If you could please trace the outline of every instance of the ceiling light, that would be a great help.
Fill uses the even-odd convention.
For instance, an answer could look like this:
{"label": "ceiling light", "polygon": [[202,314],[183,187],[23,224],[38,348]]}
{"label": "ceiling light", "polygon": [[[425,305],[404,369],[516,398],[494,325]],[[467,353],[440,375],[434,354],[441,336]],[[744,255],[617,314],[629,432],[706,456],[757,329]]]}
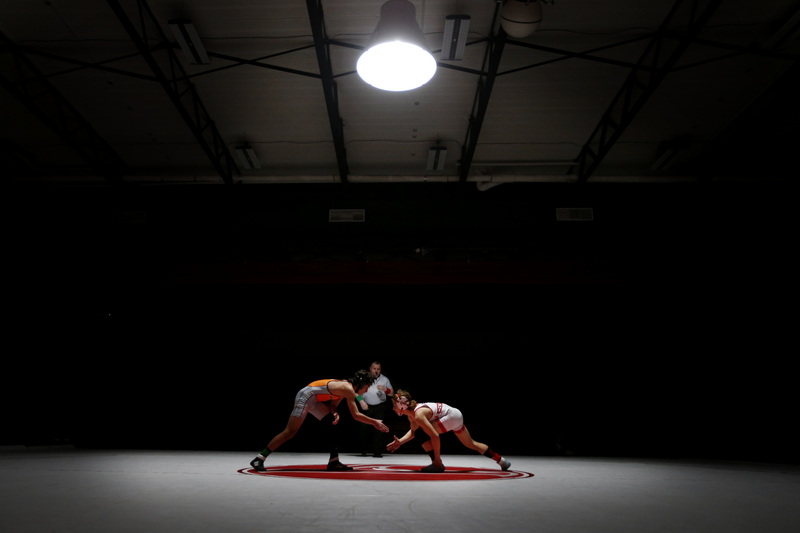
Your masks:
{"label": "ceiling light", "polygon": [[390,91],[404,91],[417,88],[429,81],[436,72],[436,61],[428,50],[428,45],[424,35],[416,19],[416,9],[412,3],[407,0],[389,0],[382,5],[380,19],[366,49],[357,62],[357,72],[364,81],[379,89]]}
{"label": "ceiling light", "polygon": [[191,21],[184,19],[172,19],[168,23],[183,52],[186,56],[191,64],[209,64],[210,60],[201,41],[200,37]]}
{"label": "ceiling light", "polygon": [[447,148],[438,146],[430,147],[429,154],[427,164],[427,170],[432,171],[440,171],[444,170],[444,166],[447,152]]}
{"label": "ceiling light", "polygon": [[443,38],[441,57],[442,60],[459,60],[463,59],[464,48],[466,44],[470,19],[470,15],[447,15],[445,21],[445,26]]}
{"label": "ceiling light", "polygon": [[240,165],[246,170],[259,169],[262,167],[253,149],[248,145],[240,145],[235,148],[235,152]]}
{"label": "ceiling light", "polygon": [[522,38],[527,37],[533,34],[542,20],[542,6],[540,0],[506,0],[500,12],[501,26],[509,36],[516,38]]}

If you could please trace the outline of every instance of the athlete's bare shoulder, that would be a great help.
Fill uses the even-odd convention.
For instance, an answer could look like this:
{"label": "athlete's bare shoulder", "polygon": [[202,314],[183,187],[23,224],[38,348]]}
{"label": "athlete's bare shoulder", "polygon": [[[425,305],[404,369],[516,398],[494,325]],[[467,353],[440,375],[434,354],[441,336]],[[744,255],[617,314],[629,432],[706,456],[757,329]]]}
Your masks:
{"label": "athlete's bare shoulder", "polygon": [[347,381],[341,381],[335,380],[328,383],[328,390],[338,396],[346,397],[355,398],[355,393],[352,385]]}
{"label": "athlete's bare shoulder", "polygon": [[433,412],[429,406],[422,404],[418,404],[415,408],[414,412],[414,416],[419,419],[420,418],[430,419],[433,413]]}

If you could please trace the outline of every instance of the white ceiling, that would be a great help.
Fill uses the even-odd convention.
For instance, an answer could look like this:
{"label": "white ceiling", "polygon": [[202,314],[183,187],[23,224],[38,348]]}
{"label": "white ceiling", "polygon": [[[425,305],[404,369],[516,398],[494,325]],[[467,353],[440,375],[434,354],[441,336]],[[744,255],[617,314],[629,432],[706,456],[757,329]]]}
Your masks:
{"label": "white ceiling", "polygon": [[[795,0],[723,0],[706,22],[696,18],[719,2],[660,0],[556,0],[543,3],[544,21],[530,38],[506,40],[495,79],[485,55],[498,32],[496,1],[415,1],[417,17],[433,51],[439,51],[446,14],[470,14],[470,43],[461,62],[441,62],[433,80],[418,90],[394,94],[373,89],[354,73],[359,50],[377,24],[381,0],[321,1],[325,33],[317,44],[328,50],[336,92],[326,106],[324,72],[317,57],[309,7],[316,1],[188,0],[0,0],[0,32],[8,39],[2,42],[0,127],[4,164],[16,180],[67,183],[122,181],[153,183],[478,181],[640,181],[697,179],[709,171],[707,151],[730,142],[725,134],[800,58],[797,38],[799,2]],[[189,65],[166,24],[179,17],[191,19],[212,57],[210,65]],[[611,105],[648,46],[656,41],[662,45],[662,57],[643,62],[665,76],[657,84],[641,68],[633,99],[644,107],[623,112]],[[592,167],[579,165],[583,148],[597,144],[593,132],[605,118],[631,120],[618,137],[599,143],[610,150]],[[259,171],[225,167],[236,145],[249,142],[263,165]],[[448,149],[445,171],[426,171],[428,149],[438,143]],[[692,21],[700,28],[671,69],[663,68]],[[665,146],[675,146],[677,154],[665,168],[652,169]],[[662,38],[656,33],[675,5],[677,12]],[[168,83],[160,84],[148,59],[152,57]],[[147,31],[147,49],[141,50],[133,40]],[[331,131],[338,116],[342,122],[341,138]],[[485,111],[475,104],[482,94],[489,97]],[[198,138],[192,128],[213,121]],[[170,71],[168,59],[176,57],[180,68]],[[183,118],[179,109],[204,110]],[[495,80],[490,91],[479,89],[483,82]],[[55,127],[41,117],[57,120]]]}

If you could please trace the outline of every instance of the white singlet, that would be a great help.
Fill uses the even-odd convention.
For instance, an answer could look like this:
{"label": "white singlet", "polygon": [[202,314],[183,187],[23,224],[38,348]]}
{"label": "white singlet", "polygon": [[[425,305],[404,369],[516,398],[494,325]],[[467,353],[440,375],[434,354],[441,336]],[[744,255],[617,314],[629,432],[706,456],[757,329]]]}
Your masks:
{"label": "white singlet", "polygon": [[457,433],[461,432],[464,428],[463,417],[462,413],[458,409],[442,403],[430,402],[425,403],[418,403],[414,409],[415,412],[422,407],[428,407],[434,415],[430,418],[430,422],[438,429],[439,433],[445,433],[449,431],[453,431]]}

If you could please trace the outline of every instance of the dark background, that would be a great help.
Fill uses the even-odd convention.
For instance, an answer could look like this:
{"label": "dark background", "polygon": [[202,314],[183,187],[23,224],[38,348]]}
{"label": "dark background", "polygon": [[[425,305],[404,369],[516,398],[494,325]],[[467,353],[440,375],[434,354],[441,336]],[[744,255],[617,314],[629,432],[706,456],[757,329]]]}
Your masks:
{"label": "dark background", "polygon": [[[85,447],[206,449],[258,452],[285,423],[296,391],[315,378],[346,378],[378,358],[396,388],[407,388],[421,401],[441,401],[460,408],[474,437],[506,455],[584,455],[680,457],[796,462],[794,350],[794,223],[788,186],[692,183],[645,186],[508,184],[483,193],[450,185],[315,188],[223,186],[119,190],[111,188],[17,190],[4,201],[10,218],[6,277],[8,341],[3,444],[47,445],[66,442]],[[319,425],[311,419],[283,451],[321,451]],[[329,224],[328,208],[367,208],[366,223]],[[594,222],[556,223],[556,207],[593,207]],[[357,451],[355,423],[343,414],[344,450]],[[463,452],[454,438],[445,438],[445,452]],[[404,429],[393,415],[386,420],[396,432]],[[403,452],[420,452],[411,444]]]}

